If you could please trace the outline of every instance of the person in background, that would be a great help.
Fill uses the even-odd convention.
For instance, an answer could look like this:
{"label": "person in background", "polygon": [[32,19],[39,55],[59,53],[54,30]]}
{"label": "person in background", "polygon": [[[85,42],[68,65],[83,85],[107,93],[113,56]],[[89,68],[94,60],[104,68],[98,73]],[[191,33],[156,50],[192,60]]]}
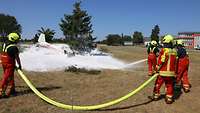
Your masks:
{"label": "person in background", "polygon": [[8,43],[6,43],[6,44],[3,48],[2,47],[3,51],[0,56],[1,58],[2,65],[3,69],[3,75],[0,91],[0,97],[9,97],[11,93],[15,93],[14,75],[14,71],[16,67],[15,62],[15,60],[18,64],[20,70],[21,68],[21,64],[19,56],[19,50],[17,46],[16,45],[19,41],[20,40],[20,36],[16,33],[10,33],[8,36]]}
{"label": "person in background", "polygon": [[165,102],[168,104],[172,104],[173,102],[173,95],[174,91],[173,86],[174,86],[174,82],[176,67],[176,61],[177,53],[175,49],[174,50],[173,41],[174,37],[170,35],[166,35],[163,39],[162,41],[163,43],[163,47],[160,52],[159,54],[158,61],[157,70],[159,74],[155,82],[155,84],[153,92],[153,100],[159,100],[161,95],[160,94],[160,89],[163,83],[165,83],[166,94],[165,97]]}
{"label": "person in background", "polygon": [[152,40],[147,50],[148,56],[148,75],[151,76],[155,73],[156,73],[157,58],[159,51],[158,47],[157,46],[157,42],[154,40]]}
{"label": "person in background", "polygon": [[189,57],[187,53],[185,47],[184,49],[184,44],[182,40],[177,40],[176,46],[177,50],[178,61],[177,66],[177,74],[176,81],[176,85],[181,86],[182,86],[183,89],[185,93],[189,92],[190,90],[191,85],[190,84],[188,77],[189,61]]}

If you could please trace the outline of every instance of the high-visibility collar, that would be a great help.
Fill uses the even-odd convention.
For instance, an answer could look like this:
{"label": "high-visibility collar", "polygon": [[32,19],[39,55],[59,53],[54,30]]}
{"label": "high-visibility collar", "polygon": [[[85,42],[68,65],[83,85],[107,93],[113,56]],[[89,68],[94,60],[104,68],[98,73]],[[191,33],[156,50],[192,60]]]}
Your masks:
{"label": "high-visibility collar", "polygon": [[3,52],[7,52],[8,48],[15,46],[17,45],[15,44],[8,44],[10,45],[5,46],[7,45],[3,45]]}
{"label": "high-visibility collar", "polygon": [[156,47],[151,48],[153,49],[150,48],[150,52],[154,52],[154,51]]}

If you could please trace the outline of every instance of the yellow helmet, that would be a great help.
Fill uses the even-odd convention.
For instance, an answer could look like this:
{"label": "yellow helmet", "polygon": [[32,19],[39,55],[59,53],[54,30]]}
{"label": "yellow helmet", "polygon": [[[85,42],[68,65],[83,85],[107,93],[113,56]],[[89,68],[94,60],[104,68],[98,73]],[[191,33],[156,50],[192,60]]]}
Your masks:
{"label": "yellow helmet", "polygon": [[183,40],[177,40],[176,44],[179,45],[184,46]]}
{"label": "yellow helmet", "polygon": [[154,40],[152,40],[151,43],[151,45],[156,46],[157,44],[158,43]]}
{"label": "yellow helmet", "polygon": [[8,36],[8,40],[12,42],[15,42],[19,40],[20,38],[18,34],[16,33],[10,33]]}
{"label": "yellow helmet", "polygon": [[173,43],[173,38],[174,40],[173,36],[169,35],[166,35],[163,39],[163,43]]}

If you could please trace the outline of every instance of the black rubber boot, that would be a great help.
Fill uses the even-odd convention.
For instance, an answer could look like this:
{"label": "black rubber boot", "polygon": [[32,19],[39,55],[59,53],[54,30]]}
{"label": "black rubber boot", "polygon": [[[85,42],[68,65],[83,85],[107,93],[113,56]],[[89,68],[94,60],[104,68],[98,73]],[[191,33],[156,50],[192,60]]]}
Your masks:
{"label": "black rubber boot", "polygon": [[186,93],[190,92],[190,89],[188,88],[183,88],[184,92]]}
{"label": "black rubber boot", "polygon": [[172,104],[174,102],[172,97],[165,97],[165,100],[166,104]]}
{"label": "black rubber boot", "polygon": [[158,95],[154,95],[153,99],[154,101],[158,101],[160,98],[160,96]]}

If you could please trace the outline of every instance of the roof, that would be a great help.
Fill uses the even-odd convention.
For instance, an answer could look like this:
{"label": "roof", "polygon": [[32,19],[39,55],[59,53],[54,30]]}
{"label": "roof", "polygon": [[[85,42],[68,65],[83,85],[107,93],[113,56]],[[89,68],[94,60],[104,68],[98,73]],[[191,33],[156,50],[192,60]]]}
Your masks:
{"label": "roof", "polygon": [[178,35],[187,34],[187,35],[200,34],[200,32],[178,32]]}

